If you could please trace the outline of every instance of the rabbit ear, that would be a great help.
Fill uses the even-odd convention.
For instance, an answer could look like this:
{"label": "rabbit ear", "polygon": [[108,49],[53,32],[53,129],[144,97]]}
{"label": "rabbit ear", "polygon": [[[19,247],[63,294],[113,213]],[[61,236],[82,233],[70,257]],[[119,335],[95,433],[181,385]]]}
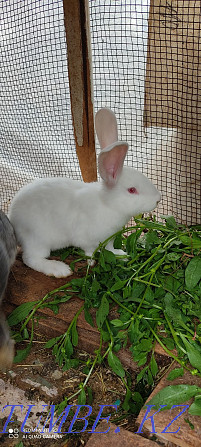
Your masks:
{"label": "rabbit ear", "polygon": [[108,187],[114,187],[117,182],[122,170],[124,161],[128,148],[128,144],[124,142],[116,142],[111,145],[100,152],[98,160],[98,166],[100,175],[105,182]]}
{"label": "rabbit ear", "polygon": [[103,149],[115,142],[118,141],[118,136],[117,123],[115,115],[111,110],[106,108],[102,108],[96,113],[95,120],[95,127],[97,135],[100,145],[101,149]]}

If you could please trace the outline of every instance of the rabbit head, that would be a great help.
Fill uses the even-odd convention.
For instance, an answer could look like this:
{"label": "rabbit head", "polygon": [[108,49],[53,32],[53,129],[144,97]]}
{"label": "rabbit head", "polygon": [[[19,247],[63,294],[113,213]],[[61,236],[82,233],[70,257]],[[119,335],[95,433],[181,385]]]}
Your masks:
{"label": "rabbit head", "polygon": [[115,191],[113,195],[120,199],[121,205],[130,216],[131,217],[140,213],[151,211],[155,208],[161,197],[160,193],[147,177],[140,172],[133,168],[123,167],[124,162],[128,149],[128,143],[122,141],[118,141],[118,134],[117,123],[115,115],[110,109],[105,108],[98,111],[95,118],[95,126],[97,135],[101,149],[98,159],[98,165],[99,173],[103,181],[106,188]]}

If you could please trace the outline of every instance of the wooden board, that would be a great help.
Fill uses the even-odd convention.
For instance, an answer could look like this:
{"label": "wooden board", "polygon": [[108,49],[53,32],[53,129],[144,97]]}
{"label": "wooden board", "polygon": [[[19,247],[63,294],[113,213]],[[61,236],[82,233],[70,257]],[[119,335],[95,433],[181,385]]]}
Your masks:
{"label": "wooden board", "polygon": [[66,33],[68,70],[70,91],[72,117],[73,121],[76,150],[82,174],[83,180],[87,182],[97,181],[97,171],[95,145],[94,128],[93,105],[92,77],[91,58],[90,32],[89,21],[88,0],[63,0],[64,14],[64,21]]}

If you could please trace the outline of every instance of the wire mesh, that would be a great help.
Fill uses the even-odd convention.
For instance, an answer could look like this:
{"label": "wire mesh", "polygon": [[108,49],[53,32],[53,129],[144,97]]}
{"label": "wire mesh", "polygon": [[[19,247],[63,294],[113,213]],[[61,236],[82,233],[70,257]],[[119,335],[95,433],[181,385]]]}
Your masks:
{"label": "wire mesh", "polygon": [[[115,111],[119,125],[121,138],[128,141],[130,147],[126,163],[140,170],[151,179],[162,192],[162,200],[158,212],[164,214],[172,213],[181,221],[188,223],[199,223],[201,214],[200,195],[200,157],[201,149],[199,97],[200,93],[199,70],[198,64],[200,44],[199,36],[200,20],[198,1],[191,2],[186,0],[151,0],[151,10],[149,0],[104,0],[89,0],[94,92],[94,109],[107,106]],[[81,177],[79,166],[76,155],[71,114],[67,67],[67,53],[62,0],[5,0],[0,0],[1,19],[0,30],[1,60],[0,175],[0,192],[1,206],[6,212],[10,200],[21,185],[36,177],[66,175],[76,179]],[[190,115],[194,116],[193,127],[189,120]]]}
{"label": "wire mesh", "polygon": [[0,190],[1,206],[6,212],[8,203],[20,186],[36,177],[66,175],[70,175],[76,178],[80,178],[79,164],[76,157],[71,115],[68,80],[66,38],[63,20],[63,1],[47,0],[35,0],[17,1],[10,0],[1,2],[0,6],[1,18],[0,29],[1,35],[0,44],[1,48],[0,55],[1,78],[0,125]]}
{"label": "wire mesh", "polygon": [[199,103],[201,93],[199,63],[200,33],[200,1],[174,0],[133,0],[124,2],[108,0],[104,1],[90,2],[94,76],[95,108],[102,106],[112,107],[117,114],[122,138],[128,140],[130,147],[127,163],[139,169],[153,181],[162,193],[162,201],[158,208],[158,214],[172,214],[181,222],[191,224],[199,223],[201,213],[200,184],[201,168],[200,121],[201,103]]}

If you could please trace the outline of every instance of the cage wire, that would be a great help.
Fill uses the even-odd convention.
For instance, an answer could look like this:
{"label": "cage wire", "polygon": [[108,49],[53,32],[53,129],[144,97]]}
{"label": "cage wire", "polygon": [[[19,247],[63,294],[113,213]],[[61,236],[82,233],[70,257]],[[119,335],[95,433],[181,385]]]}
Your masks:
{"label": "cage wire", "polygon": [[[200,160],[201,148],[200,119],[201,107],[199,103],[200,87],[199,55],[200,45],[200,2],[183,0],[151,0],[151,5],[149,0],[89,0],[94,96],[94,109],[95,113],[100,107],[110,107],[116,114],[119,126],[120,138],[129,142],[129,152],[125,163],[137,168],[150,178],[162,192],[162,200],[158,210],[159,214],[172,214],[184,223],[199,223],[201,214],[200,193]],[[7,213],[10,201],[20,187],[34,178],[48,176],[67,176],[77,179],[82,178],[76,153],[71,112],[67,62],[67,51],[62,0],[0,0],[1,21],[0,26],[1,63],[0,166],[0,192],[1,208]]]}

